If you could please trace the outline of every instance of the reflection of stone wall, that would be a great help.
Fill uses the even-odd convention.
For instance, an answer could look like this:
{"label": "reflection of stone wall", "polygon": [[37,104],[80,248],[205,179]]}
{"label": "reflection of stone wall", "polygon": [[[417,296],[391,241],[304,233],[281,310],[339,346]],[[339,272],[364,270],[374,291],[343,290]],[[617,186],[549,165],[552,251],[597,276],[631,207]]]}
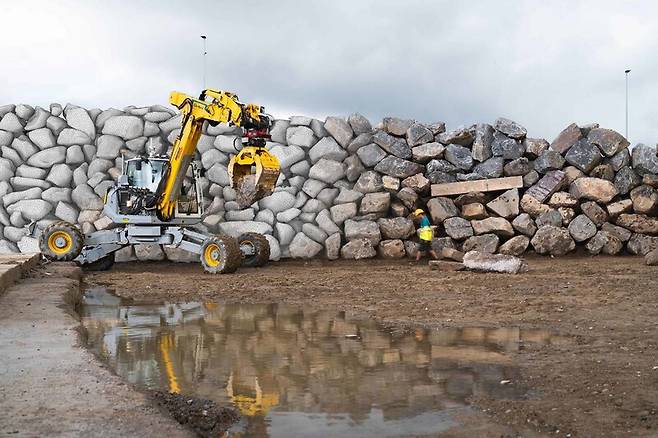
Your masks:
{"label": "reflection of stone wall", "polygon": [[[524,339],[546,343],[555,341],[544,332],[477,328],[434,330],[419,329],[413,333],[393,335],[372,321],[353,320],[332,312],[308,312],[277,305],[226,305],[210,310],[190,309],[185,323],[174,327],[160,325],[164,315],[175,313],[165,308],[131,309],[126,318],[126,311],[117,309],[113,318],[100,308],[86,307],[83,321],[94,349],[108,351],[107,345],[116,345],[108,359],[117,372],[135,382],[145,382],[167,389],[171,378],[165,374],[161,344],[164,337],[173,347],[167,351],[178,383],[183,391],[222,401],[240,401],[242,409],[256,413],[278,407],[282,411],[349,413],[356,420],[366,417],[374,404],[381,407],[386,418],[401,418],[420,412],[441,410],[463,404],[466,398],[475,395],[516,397],[524,393],[521,387],[500,385],[501,380],[516,380],[517,370],[504,351],[514,351]],[[100,323],[93,318],[97,313],[102,319]]]}
{"label": "reflection of stone wall", "polygon": [[[414,227],[406,217],[415,207],[427,208],[442,237],[434,242],[437,249],[443,246],[521,254],[530,244],[536,251],[556,255],[571,251],[576,243],[585,245],[591,253],[617,253],[623,249],[643,254],[658,244],[658,221],[655,216],[658,211],[658,158],[655,147],[636,145],[631,158],[626,140],[617,133],[590,125],[581,127],[570,125],[550,144],[545,140],[526,137],[526,129],[511,121],[499,118],[493,125],[483,124],[447,131],[443,122],[428,125],[390,117],[374,128],[366,118],[355,113],[346,119],[328,116],[324,122],[299,115],[274,123],[269,150],[280,159],[283,173],[274,195],[245,209],[238,208],[225,166],[239,141],[239,131],[225,126],[206,127],[198,145],[197,158],[205,170],[203,182],[207,213],[201,228],[210,233],[256,231],[266,234],[272,247],[272,258],[327,256],[331,258],[364,258],[376,256],[397,257],[415,253]],[[0,235],[0,251],[34,251],[40,230],[56,219],[78,223],[85,233],[109,227],[111,222],[101,214],[103,196],[120,172],[120,154],[129,157],[150,152],[167,153],[179,130],[181,119],[172,109],[161,106],[100,110],[53,104],[47,109],[25,105],[0,105]],[[524,188],[489,194],[430,198],[429,185],[503,176],[523,176]],[[141,248],[121,250],[118,259],[189,259],[179,251]]]}

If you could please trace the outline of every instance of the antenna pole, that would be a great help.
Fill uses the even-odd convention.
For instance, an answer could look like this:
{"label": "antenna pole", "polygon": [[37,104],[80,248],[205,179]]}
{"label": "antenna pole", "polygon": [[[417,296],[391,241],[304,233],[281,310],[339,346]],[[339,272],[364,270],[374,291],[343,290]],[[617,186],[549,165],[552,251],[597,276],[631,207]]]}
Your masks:
{"label": "antenna pole", "polygon": [[205,90],[206,88],[206,70],[207,66],[206,57],[207,53],[206,46],[206,39],[207,39],[206,35],[201,35],[201,37],[203,41],[203,88],[201,89]]}

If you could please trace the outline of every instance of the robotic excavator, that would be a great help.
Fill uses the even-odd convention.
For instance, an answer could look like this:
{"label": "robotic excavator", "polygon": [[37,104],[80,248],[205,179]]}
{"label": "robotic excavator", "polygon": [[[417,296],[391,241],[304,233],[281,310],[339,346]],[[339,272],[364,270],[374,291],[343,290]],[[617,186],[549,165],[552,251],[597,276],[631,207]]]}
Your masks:
{"label": "robotic excavator", "polygon": [[236,239],[227,235],[208,235],[191,228],[203,220],[203,194],[199,179],[201,173],[193,161],[204,122],[214,126],[223,122],[243,129],[242,149],[229,161],[228,170],[232,187],[236,188],[238,202],[243,208],[271,194],[279,177],[280,167],[278,160],[265,149],[272,121],[260,105],[240,103],[236,94],[206,88],[197,100],[180,92],[171,92],[170,103],[179,109],[182,115],[181,131],[176,139],[170,156],[135,157],[122,162],[122,172],[115,186],[108,189],[104,201],[104,214],[112,220],[116,227],[83,235],[75,225],[65,222],[55,222],[45,229],[40,239],[40,250],[48,260],[75,261],[88,269],[107,270],[113,265],[115,252],[126,246],[136,244],[165,245],[198,254],[204,270],[212,274],[234,272],[240,265],[261,266],[268,262],[270,252],[268,242],[262,234],[247,232]]}

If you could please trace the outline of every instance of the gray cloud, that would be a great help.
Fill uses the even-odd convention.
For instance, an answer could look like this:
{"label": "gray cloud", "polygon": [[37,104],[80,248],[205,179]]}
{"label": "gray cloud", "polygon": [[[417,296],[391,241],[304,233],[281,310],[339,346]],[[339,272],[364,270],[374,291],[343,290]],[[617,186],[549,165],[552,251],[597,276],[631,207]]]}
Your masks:
{"label": "gray cloud", "polygon": [[170,90],[177,89],[196,95],[202,84],[201,33],[208,35],[208,86],[236,91],[244,101],[260,102],[276,115],[307,114],[317,116],[362,112],[375,121],[388,114],[430,122],[444,119],[451,127],[507,116],[525,125],[531,135],[552,139],[566,124],[594,122],[624,132],[624,68],[631,67],[630,141],[652,143],[658,142],[658,85],[656,81],[658,34],[654,25],[658,16],[658,3],[651,1],[473,1],[465,2],[401,0],[393,1],[194,1],[156,1],[6,1],[0,46],[0,104],[22,102],[44,105],[54,101],[101,107],[165,103]]}

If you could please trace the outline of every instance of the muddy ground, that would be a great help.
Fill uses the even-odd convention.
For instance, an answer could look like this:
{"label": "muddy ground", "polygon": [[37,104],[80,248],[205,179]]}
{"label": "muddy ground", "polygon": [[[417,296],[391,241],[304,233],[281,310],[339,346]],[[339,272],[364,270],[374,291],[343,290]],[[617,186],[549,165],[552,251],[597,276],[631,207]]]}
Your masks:
{"label": "muddy ground", "polygon": [[110,272],[90,273],[86,276],[87,283],[108,285],[120,295],[137,299],[189,301],[197,300],[260,303],[274,302],[334,308],[396,324],[436,327],[485,326],[518,326],[522,328],[541,328],[572,337],[573,341],[556,345],[524,345],[514,358],[522,367],[522,383],[538,390],[539,397],[522,401],[473,400],[474,405],[498,423],[522,430],[527,427],[552,436],[609,437],[619,436],[658,437],[658,267],[646,267],[640,257],[591,257],[576,255],[561,258],[529,257],[530,272],[518,275],[482,274],[467,272],[430,271],[426,264],[407,261],[364,261],[360,262],[290,261],[275,263],[259,269],[243,269],[233,275],[213,276],[203,274],[200,266],[195,264],[147,263],[117,264]]}

